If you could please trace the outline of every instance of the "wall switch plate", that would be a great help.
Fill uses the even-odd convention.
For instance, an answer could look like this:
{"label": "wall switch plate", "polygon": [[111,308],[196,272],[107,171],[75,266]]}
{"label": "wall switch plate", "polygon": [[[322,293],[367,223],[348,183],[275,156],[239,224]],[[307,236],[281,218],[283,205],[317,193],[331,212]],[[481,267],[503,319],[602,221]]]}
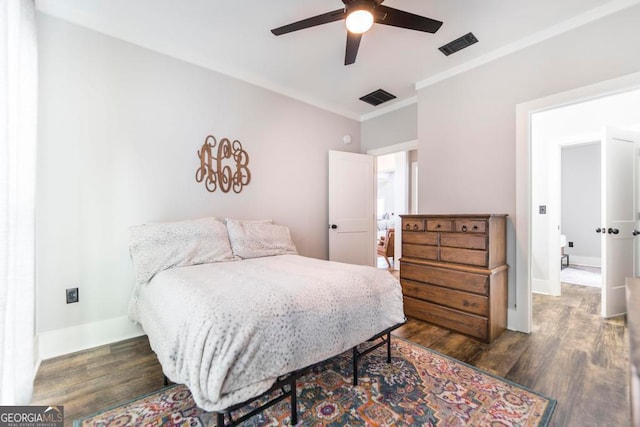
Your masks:
{"label": "wall switch plate", "polygon": [[573,247],[574,246],[574,242],[570,242],[572,241],[568,242],[568,247]]}
{"label": "wall switch plate", "polygon": [[70,288],[66,289],[66,304],[79,302],[79,290],[76,286],[76,288]]}
{"label": "wall switch plate", "polygon": [[539,213],[542,214],[546,214],[546,205],[540,205],[539,208]]}

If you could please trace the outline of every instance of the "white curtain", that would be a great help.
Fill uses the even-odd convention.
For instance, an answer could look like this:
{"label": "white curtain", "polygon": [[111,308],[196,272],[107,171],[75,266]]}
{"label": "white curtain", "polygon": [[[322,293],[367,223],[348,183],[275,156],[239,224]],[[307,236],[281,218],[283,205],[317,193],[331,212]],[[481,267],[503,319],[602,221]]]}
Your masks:
{"label": "white curtain", "polygon": [[34,0],[0,0],[0,404],[5,405],[29,404],[32,395],[34,367],[34,313],[35,309],[34,250],[34,222],[37,104],[37,48]]}

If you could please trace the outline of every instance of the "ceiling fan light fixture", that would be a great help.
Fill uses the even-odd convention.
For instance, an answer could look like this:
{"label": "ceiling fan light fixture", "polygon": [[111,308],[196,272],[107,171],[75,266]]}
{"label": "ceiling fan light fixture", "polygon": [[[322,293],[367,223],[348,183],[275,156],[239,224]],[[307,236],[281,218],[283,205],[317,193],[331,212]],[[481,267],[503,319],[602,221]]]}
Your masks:
{"label": "ceiling fan light fixture", "polygon": [[357,34],[361,34],[369,30],[372,26],[374,22],[374,18],[372,12],[366,8],[363,7],[350,11],[346,19],[346,28],[352,33]]}

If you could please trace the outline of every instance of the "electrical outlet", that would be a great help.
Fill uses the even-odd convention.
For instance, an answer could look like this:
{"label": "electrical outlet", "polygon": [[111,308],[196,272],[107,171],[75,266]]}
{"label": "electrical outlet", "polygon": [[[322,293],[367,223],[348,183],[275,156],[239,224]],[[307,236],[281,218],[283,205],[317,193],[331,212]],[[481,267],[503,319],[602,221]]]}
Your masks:
{"label": "electrical outlet", "polygon": [[540,205],[539,208],[539,214],[546,214],[546,205]]}
{"label": "electrical outlet", "polygon": [[574,242],[569,241],[568,243],[568,247],[574,247]]}
{"label": "electrical outlet", "polygon": [[70,288],[66,289],[66,302],[67,304],[79,302],[79,290],[76,286],[76,288]]}

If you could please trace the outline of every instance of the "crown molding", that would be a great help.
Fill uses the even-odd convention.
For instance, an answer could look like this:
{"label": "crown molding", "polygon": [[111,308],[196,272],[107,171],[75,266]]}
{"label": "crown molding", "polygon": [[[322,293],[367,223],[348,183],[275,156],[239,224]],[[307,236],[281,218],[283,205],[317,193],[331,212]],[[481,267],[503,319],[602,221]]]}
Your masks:
{"label": "crown molding", "polygon": [[614,0],[576,16],[555,25],[512,43],[445,71],[420,81],[415,84],[416,90],[420,90],[445,80],[496,60],[526,48],[580,27],[640,3],[640,0]]}

